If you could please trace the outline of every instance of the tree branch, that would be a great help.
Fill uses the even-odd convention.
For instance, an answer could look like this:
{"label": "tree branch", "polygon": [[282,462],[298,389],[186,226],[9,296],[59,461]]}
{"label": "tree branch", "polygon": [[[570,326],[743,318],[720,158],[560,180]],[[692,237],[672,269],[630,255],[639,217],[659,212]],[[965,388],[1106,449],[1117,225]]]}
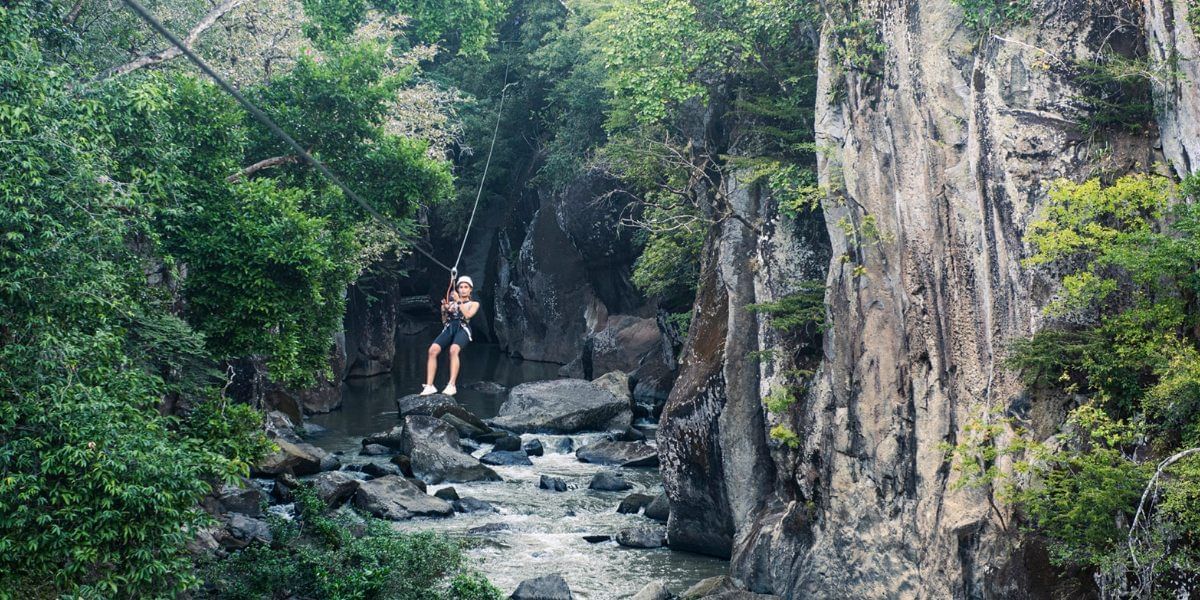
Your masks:
{"label": "tree branch", "polygon": [[[129,62],[111,69],[102,74],[100,79],[104,79],[123,75],[144,67],[161,63],[179,56],[182,54],[181,50],[173,45],[165,49],[143,55]],[[228,13],[242,4],[246,0],[227,0],[211,10],[190,30],[183,42],[190,47],[194,45],[201,35],[215,24]]]}
{"label": "tree branch", "polygon": [[227,183],[233,183],[244,177],[248,177],[260,170],[285,164],[291,164],[299,162],[299,157],[294,155],[285,155],[265,159],[257,162],[226,178]]}
{"label": "tree branch", "polygon": [[68,14],[64,20],[64,23],[69,26],[73,26],[77,20],[81,12],[85,0],[76,0]]}

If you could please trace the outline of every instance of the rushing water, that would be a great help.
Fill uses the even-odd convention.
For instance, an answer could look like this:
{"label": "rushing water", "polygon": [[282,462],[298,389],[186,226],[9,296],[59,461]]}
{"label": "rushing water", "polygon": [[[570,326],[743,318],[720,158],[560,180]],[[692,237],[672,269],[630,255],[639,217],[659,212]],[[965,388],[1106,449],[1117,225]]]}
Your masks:
{"label": "rushing water", "polygon": [[[635,489],[622,492],[600,492],[586,489],[593,474],[609,468],[578,462],[572,453],[554,453],[559,438],[571,436],[577,448],[597,438],[598,434],[561,436],[525,434],[523,440],[540,439],[547,450],[543,457],[531,457],[534,466],[493,466],[505,481],[430,486],[429,494],[443,487],[454,487],[460,496],[477,498],[493,504],[499,512],[458,514],[449,519],[416,519],[396,524],[403,530],[435,530],[475,540],[468,552],[482,571],[508,594],[524,579],[560,572],[578,599],[593,600],[629,597],[653,579],[663,579],[676,594],[702,579],[727,572],[727,561],[663,549],[646,550],[622,548],[612,541],[589,545],[582,537],[589,534],[614,535],[623,528],[654,524],[643,516],[618,514],[615,508],[625,496],[637,492],[655,496],[663,490],[657,469],[624,469],[625,478]],[[310,419],[327,430],[311,440],[330,451],[344,451],[343,462],[386,461],[386,457],[357,457],[362,437],[397,425],[395,398],[418,391],[423,380],[425,340],[399,340],[393,374],[349,382],[343,389],[343,409]],[[457,400],[485,420],[495,415],[506,396],[479,393],[465,388],[470,382],[493,381],[509,387],[527,381],[557,378],[558,365],[511,360],[491,345],[473,343],[464,353]],[[561,493],[537,489],[540,474],[563,478],[571,489]],[[503,529],[487,534],[471,534],[467,531],[484,525]],[[491,449],[486,444],[474,455],[481,456]],[[439,388],[446,379],[443,361]]]}

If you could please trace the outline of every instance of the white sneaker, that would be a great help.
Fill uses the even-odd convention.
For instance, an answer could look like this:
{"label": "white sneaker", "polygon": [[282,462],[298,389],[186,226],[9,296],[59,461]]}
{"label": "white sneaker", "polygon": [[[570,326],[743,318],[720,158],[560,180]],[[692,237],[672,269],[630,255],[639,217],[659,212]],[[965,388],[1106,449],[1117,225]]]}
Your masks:
{"label": "white sneaker", "polygon": [[452,396],[456,394],[456,388],[454,385],[450,384],[443,389],[442,394]]}
{"label": "white sneaker", "polygon": [[431,385],[423,385],[422,390],[419,394],[421,396],[426,396],[435,394],[437,391],[435,387]]}

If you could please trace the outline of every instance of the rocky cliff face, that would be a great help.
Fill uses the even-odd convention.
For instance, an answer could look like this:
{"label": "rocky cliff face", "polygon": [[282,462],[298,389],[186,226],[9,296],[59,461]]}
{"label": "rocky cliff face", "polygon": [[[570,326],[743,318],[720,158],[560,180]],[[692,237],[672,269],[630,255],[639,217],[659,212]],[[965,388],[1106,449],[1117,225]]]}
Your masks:
{"label": "rocky cliff face", "polygon": [[[845,70],[836,63],[847,41],[828,23],[822,40],[817,127],[821,181],[831,192],[823,210],[831,249],[827,282],[828,327],[817,375],[798,382],[787,361],[749,362],[746,353],[785,347],[768,319],[747,313],[747,304],[781,299],[798,274],[812,273],[813,240],[778,226],[772,200],[735,189],[728,195],[751,226],[727,221],[711,238],[690,338],[660,432],[664,479],[673,510],[668,534],[674,547],[732,556],[733,574],[751,590],[793,597],[1049,597],[1057,584],[1039,549],[1001,528],[985,491],[954,489],[955,474],[945,465],[938,445],[956,440],[964,423],[988,409],[1025,403],[1018,380],[999,365],[1006,344],[1035,330],[1051,288],[1022,268],[1023,236],[1045,198],[1045,184],[1058,177],[1080,178],[1148,169],[1159,158],[1157,134],[1080,133],[1089,109],[1074,60],[1094,58],[1103,45],[1124,53],[1145,47],[1142,9],[1119,1],[1063,0],[1032,4],[1037,23],[982,35],[964,28],[962,10],[948,0],[904,3],[861,2],[860,13],[875,20],[886,49],[879,57],[881,76]],[[1195,80],[1164,89],[1162,126],[1174,139],[1160,143],[1177,170],[1195,169]],[[1170,40],[1176,49],[1195,43],[1174,6],[1149,1],[1149,22],[1165,13],[1154,40]],[[767,414],[761,400],[774,389],[804,384],[807,390],[783,414]],[[768,429],[781,424],[799,435],[794,448],[769,438]]]}

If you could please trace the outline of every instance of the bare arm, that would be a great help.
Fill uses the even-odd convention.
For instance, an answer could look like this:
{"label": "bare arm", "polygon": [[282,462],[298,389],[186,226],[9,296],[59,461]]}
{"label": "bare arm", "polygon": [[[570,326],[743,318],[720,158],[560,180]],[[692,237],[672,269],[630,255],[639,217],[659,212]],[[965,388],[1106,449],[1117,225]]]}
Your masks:
{"label": "bare arm", "polygon": [[464,318],[469,319],[473,317],[478,310],[479,306],[479,302],[471,301],[466,303],[461,306],[461,310]]}

